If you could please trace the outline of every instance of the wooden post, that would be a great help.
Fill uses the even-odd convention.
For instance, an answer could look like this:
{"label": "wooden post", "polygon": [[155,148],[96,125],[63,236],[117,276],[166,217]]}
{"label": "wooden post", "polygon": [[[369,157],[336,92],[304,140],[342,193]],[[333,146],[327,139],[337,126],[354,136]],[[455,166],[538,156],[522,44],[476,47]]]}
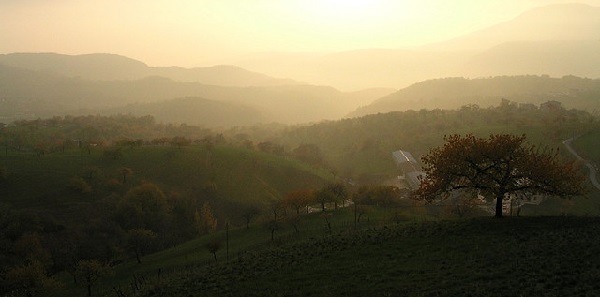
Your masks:
{"label": "wooden post", "polygon": [[226,258],[228,262],[229,260],[229,222],[226,222]]}

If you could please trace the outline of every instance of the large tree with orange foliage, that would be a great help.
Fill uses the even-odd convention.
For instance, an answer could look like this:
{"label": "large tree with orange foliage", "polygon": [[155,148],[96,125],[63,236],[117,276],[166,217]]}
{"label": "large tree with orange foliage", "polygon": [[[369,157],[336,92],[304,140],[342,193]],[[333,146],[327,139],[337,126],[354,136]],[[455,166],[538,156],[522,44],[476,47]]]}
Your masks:
{"label": "large tree with orange foliage", "polygon": [[507,194],[542,194],[563,197],[579,195],[584,192],[584,178],[574,162],[566,162],[559,159],[558,149],[546,150],[527,143],[525,135],[518,136],[507,134],[491,135],[487,138],[479,138],[469,134],[465,136],[458,135],[444,136],[445,143],[442,147],[435,148],[422,158],[426,175],[422,180],[420,188],[416,192],[416,197],[429,201],[441,196],[448,195],[454,190],[467,189],[475,190],[485,195],[496,199],[495,217],[502,217],[502,202]]}

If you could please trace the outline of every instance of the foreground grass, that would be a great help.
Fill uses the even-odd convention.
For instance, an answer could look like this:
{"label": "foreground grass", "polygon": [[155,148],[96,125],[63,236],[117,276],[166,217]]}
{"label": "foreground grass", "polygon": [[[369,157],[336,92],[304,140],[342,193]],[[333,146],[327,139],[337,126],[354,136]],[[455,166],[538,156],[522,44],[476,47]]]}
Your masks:
{"label": "foreground grass", "polygon": [[212,265],[191,266],[161,279],[149,280],[142,296],[376,296],[593,296],[600,288],[597,278],[600,273],[600,219],[580,217],[530,217],[498,219],[484,218],[456,221],[413,222],[358,231],[338,231],[326,236],[272,247],[258,251],[239,254],[230,262]]}

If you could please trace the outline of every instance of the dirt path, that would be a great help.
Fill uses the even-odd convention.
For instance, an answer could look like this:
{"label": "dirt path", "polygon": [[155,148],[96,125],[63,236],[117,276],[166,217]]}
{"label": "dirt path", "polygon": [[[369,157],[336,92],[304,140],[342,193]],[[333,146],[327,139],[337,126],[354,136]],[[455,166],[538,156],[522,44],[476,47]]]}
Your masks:
{"label": "dirt path", "polygon": [[595,186],[599,191],[600,189],[600,184],[598,181],[597,176],[597,172],[595,166],[589,161],[584,159],[580,156],[576,152],[571,145],[572,141],[573,141],[578,137],[574,137],[563,141],[563,143],[569,152],[575,156],[578,160],[580,160],[589,168],[590,172],[590,180],[593,186]]}

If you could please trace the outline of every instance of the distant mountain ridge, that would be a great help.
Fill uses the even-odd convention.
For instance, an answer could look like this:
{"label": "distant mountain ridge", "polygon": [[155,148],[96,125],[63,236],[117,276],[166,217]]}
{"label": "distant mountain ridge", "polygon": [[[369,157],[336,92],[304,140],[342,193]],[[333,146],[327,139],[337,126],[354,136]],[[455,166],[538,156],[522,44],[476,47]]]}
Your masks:
{"label": "distant mountain ridge", "polygon": [[[221,127],[276,122],[284,124],[295,124],[335,119],[340,118],[357,107],[390,93],[390,89],[373,89],[350,93],[341,92],[331,87],[307,85],[292,85],[237,87],[202,84],[197,82],[180,82],[158,76],[150,76],[136,80],[120,80],[98,81],[73,78],[47,72],[0,65],[0,122],[9,122],[19,119],[26,119],[50,117],[57,115],[105,114],[109,112],[116,113],[133,113],[141,116],[145,112],[156,115],[164,121],[193,124],[198,124],[209,127]],[[172,100],[185,97],[196,98],[185,100]],[[191,112],[196,110],[196,118]],[[244,115],[242,111],[247,111],[249,115]]]}
{"label": "distant mountain ridge", "polygon": [[350,114],[349,117],[357,117],[371,114],[398,111],[429,109],[457,109],[465,105],[476,104],[483,108],[498,105],[503,98],[518,103],[526,103],[538,105],[549,100],[554,100],[562,102],[564,107],[569,109],[574,108],[592,111],[600,107],[600,79],[587,79],[571,76],[567,76],[560,78],[554,78],[547,76],[530,76],[502,76],[489,78],[469,79],[456,77],[430,80],[414,84],[375,101],[371,104],[360,108]]}
{"label": "distant mountain ridge", "polygon": [[[109,109],[117,112],[118,108],[134,104],[142,105],[188,97],[221,102],[202,105],[208,110],[216,108],[223,112],[222,104],[236,104],[232,110],[249,108],[258,112],[250,118],[268,122],[294,124],[341,118],[345,115],[358,116],[371,113],[411,109],[457,108],[465,104],[476,103],[483,107],[497,104],[500,98],[526,103],[537,103],[554,98],[562,100],[568,108],[594,109],[598,106],[597,80],[583,78],[600,78],[600,7],[578,4],[562,4],[542,7],[524,13],[514,19],[462,37],[420,48],[406,49],[368,49],[325,54],[286,53],[251,56],[234,64],[242,66],[222,66],[191,68],[169,67],[150,67],[140,61],[113,54],[64,55],[48,53],[34,54],[30,53],[0,54],[0,121]],[[389,89],[372,86],[407,87],[393,94]],[[274,77],[287,77],[315,83],[311,85]],[[194,110],[199,104],[193,100],[188,100],[189,108]],[[358,92],[340,92],[337,88],[348,90],[370,89]],[[532,88],[517,86],[528,83]]]}
{"label": "distant mountain ridge", "polygon": [[556,4],[537,8],[526,12],[510,21],[501,23],[479,31],[446,41],[410,49],[370,49],[322,54],[269,54],[250,56],[231,63],[251,70],[280,77],[291,77],[312,83],[330,85],[342,90],[350,90],[376,86],[402,88],[417,82],[435,78],[452,77],[475,77],[510,75],[547,75],[556,76],[573,75],[583,77],[600,78],[600,7],[581,4]]}
{"label": "distant mountain ridge", "polygon": [[530,41],[530,42],[566,40],[574,41],[579,40],[600,40],[600,7],[576,3],[556,4],[535,8],[525,12],[513,19],[457,38],[425,46],[424,49],[433,50],[470,50],[477,49],[486,50],[504,43]]}
{"label": "distant mountain ridge", "polygon": [[53,53],[13,53],[9,54],[0,54],[0,64],[48,73],[90,80],[112,81],[119,80],[136,80],[151,76],[161,76],[175,81],[190,82],[197,82],[210,85],[233,86],[264,86],[287,85],[297,85],[302,83],[289,79],[281,79],[270,77],[266,75],[246,70],[237,66],[223,65],[208,67],[185,68],[181,67],[149,67],[144,63],[121,55],[100,53],[77,55],[68,55]]}

